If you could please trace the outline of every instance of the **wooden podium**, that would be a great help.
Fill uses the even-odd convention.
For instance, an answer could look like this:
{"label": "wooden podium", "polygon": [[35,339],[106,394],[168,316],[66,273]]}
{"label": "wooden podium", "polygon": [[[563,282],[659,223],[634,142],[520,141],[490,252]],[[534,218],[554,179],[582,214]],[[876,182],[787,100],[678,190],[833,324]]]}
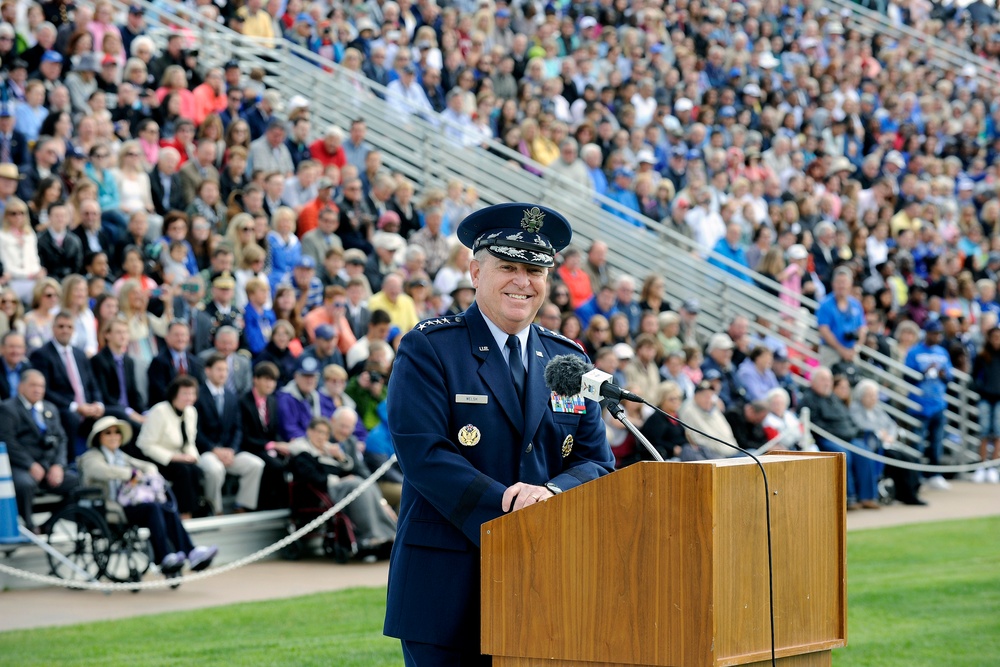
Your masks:
{"label": "wooden podium", "polygon": [[[482,653],[493,655],[493,667],[551,666],[610,667],[633,665],[688,667],[770,664],[770,626],[764,489],[760,471],[750,458],[690,463],[638,463],[538,504],[482,525]],[[846,575],[845,466],[842,454],[784,453],[762,457],[771,492],[776,654],[781,667],[829,667],[832,649],[846,645]]]}

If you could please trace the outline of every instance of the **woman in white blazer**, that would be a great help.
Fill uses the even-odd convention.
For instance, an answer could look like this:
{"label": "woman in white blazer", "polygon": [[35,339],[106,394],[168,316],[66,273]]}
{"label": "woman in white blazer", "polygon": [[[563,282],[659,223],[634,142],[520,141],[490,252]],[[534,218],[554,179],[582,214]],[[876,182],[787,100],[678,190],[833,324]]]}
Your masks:
{"label": "woman in white blazer", "polygon": [[6,282],[23,302],[30,302],[36,279],[45,276],[37,249],[37,237],[30,224],[28,207],[20,198],[12,197],[7,201],[0,227],[0,260],[3,266]]}
{"label": "woman in white blazer", "polygon": [[156,463],[164,477],[172,483],[172,488],[177,499],[178,509],[182,518],[190,518],[201,496],[200,471],[198,464],[199,454],[196,446],[197,428],[197,412],[194,406],[198,393],[198,381],[188,375],[176,376],[167,387],[166,400],[153,406],[149,411],[136,443],[143,454]]}
{"label": "woman in white blazer", "polygon": [[217,553],[217,547],[195,547],[182,523],[173,503],[146,502],[120,507],[116,501],[122,485],[147,475],[156,474],[157,468],[155,464],[132,457],[121,451],[122,444],[131,440],[132,428],[127,421],[108,416],[96,421],[88,438],[88,451],[79,458],[78,462],[85,485],[100,488],[109,507],[121,509],[130,524],[148,528],[155,561],[163,574],[169,576],[179,572],[187,560],[194,571],[206,568]]}

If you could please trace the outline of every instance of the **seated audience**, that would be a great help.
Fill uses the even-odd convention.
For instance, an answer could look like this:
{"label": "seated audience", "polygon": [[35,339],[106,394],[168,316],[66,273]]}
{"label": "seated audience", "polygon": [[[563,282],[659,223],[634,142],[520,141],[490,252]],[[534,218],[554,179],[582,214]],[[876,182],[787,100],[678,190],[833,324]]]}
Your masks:
{"label": "seated audience", "polygon": [[[866,434],[870,434],[877,440],[879,451],[886,457],[909,463],[919,463],[919,459],[896,447],[899,429],[895,421],[885,410],[880,401],[878,384],[869,379],[862,379],[854,389],[854,397],[851,403],[849,412],[857,427]],[[891,465],[885,467],[885,475],[894,481],[895,498],[904,504],[913,505],[927,505],[918,495],[921,482],[919,472]]]}
{"label": "seated audience", "polygon": [[769,442],[777,437],[778,439],[773,448],[781,450],[804,449],[805,436],[803,424],[789,406],[790,401],[788,392],[780,386],[769,391],[766,397],[769,413],[764,419],[763,426]]}
{"label": "seated audience", "polygon": [[[664,381],[659,386],[659,406],[667,415],[655,411],[643,425],[641,431],[664,460],[680,459],[684,447],[687,442],[684,429],[678,422],[679,410],[685,399],[683,391],[677,383],[672,381]],[[653,460],[651,455],[640,446],[638,452],[640,460]]]}
{"label": "seated audience", "polygon": [[[811,423],[835,437],[861,448],[869,449],[864,433],[853,420],[845,403],[833,393],[835,379],[828,368],[820,367],[813,372],[810,387],[803,395],[802,408],[809,408]],[[821,451],[841,452],[845,454],[847,466],[847,495],[848,509],[853,510],[860,508],[878,509],[877,470],[875,461],[850,451],[817,433],[816,441]]]}
{"label": "seated audience", "polygon": [[680,420],[709,435],[703,435],[690,429],[684,430],[688,444],[682,448],[681,461],[691,461],[732,457],[738,452],[734,449],[718,442],[716,439],[732,444],[736,444],[732,430],[725,416],[722,403],[710,381],[704,380],[696,386],[694,396],[683,403],[679,411]]}
{"label": "seated audience", "polygon": [[[320,417],[312,417],[304,435],[296,438],[288,444],[291,457],[290,468],[298,482],[307,483],[325,491],[334,502],[343,499],[363,481],[366,470],[356,454],[350,454],[339,444],[331,442],[332,430],[328,419]],[[389,510],[377,486],[372,485],[344,510],[354,525],[356,539],[366,556],[387,555],[388,547],[395,540],[396,520]]]}
{"label": "seated audience", "polygon": [[66,497],[78,487],[79,479],[75,472],[67,469],[68,457],[68,443],[55,406],[43,399],[46,392],[46,379],[39,371],[28,369],[22,373],[16,395],[0,404],[0,440],[7,445],[18,511],[27,528],[39,532],[33,518],[34,497],[41,490]]}
{"label": "seated audience", "polygon": [[143,502],[122,507],[117,503],[120,489],[128,484],[141,483],[145,477],[159,474],[156,464],[129,456],[122,451],[122,445],[132,439],[132,428],[128,422],[109,416],[97,420],[87,440],[88,450],[78,461],[84,485],[99,487],[108,506],[121,508],[130,524],[147,528],[153,552],[153,561],[165,576],[177,575],[187,561],[192,571],[199,571],[208,568],[219,550],[213,546],[195,546],[184,526],[173,502]]}
{"label": "seated audience", "polygon": [[235,512],[256,510],[264,463],[260,458],[240,450],[242,439],[242,423],[240,419],[237,395],[225,386],[230,375],[226,357],[219,353],[213,353],[208,359],[205,366],[205,381],[200,389],[195,407],[198,415],[198,424],[196,442],[200,454],[198,464],[203,473],[205,495],[216,515],[222,514],[222,486],[227,474],[239,477],[239,485],[235,501]]}
{"label": "seated audience", "polygon": [[137,446],[144,456],[155,463],[165,478],[171,482],[181,518],[191,518],[200,505],[201,497],[201,470],[198,465],[197,428],[198,414],[194,406],[197,400],[199,382],[194,377],[185,374],[176,377],[167,385],[163,400],[149,410],[146,421],[137,439]]}
{"label": "seated audience", "polygon": [[277,393],[277,403],[281,418],[279,434],[282,440],[287,442],[303,437],[313,416],[318,415],[328,418],[334,411],[333,400],[317,391],[319,376],[321,372],[318,360],[311,357],[304,357],[299,362],[294,374],[294,379]]}

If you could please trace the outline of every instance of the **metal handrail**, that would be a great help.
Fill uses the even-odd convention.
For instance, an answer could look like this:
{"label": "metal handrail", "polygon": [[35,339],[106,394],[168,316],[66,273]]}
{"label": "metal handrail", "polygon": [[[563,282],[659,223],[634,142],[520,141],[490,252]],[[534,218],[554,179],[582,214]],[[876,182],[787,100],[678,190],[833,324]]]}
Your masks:
{"label": "metal handrail", "polygon": [[[154,3],[137,0],[152,14],[189,29],[210,31],[212,38],[201,40],[201,61],[214,65],[235,56],[266,71],[265,83],[289,95],[301,94],[312,100],[313,119],[342,126],[357,117],[364,117],[370,128],[368,141],[383,153],[383,163],[424,187],[444,185],[451,177],[475,184],[482,202],[497,203],[518,197],[552,206],[575,220],[575,236],[583,241],[606,240],[615,252],[608,260],[614,270],[639,276],[654,271],[677,285],[673,293],[680,299],[696,296],[703,302],[701,322],[708,330],[722,331],[733,313],[785,321],[798,331],[798,338],[771,331],[772,335],[803,356],[816,359],[812,346],[819,343],[815,317],[803,308],[794,308],[757,286],[764,283],[781,293],[789,293],[779,284],[712,252],[708,256],[740,277],[703,261],[701,247],[693,241],[659,222],[628,212],[645,225],[642,229],[609,215],[600,206],[623,212],[628,210],[608,198],[597,197],[559,175],[493,141],[489,149],[503,157],[456,145],[444,136],[445,120],[435,115],[431,122],[421,118],[401,119],[386,107],[387,89],[287,40],[275,40],[265,45],[196,16],[194,22],[178,17],[171,0]],[[915,388],[903,378],[917,375],[898,362],[865,348],[865,355],[898,373],[892,376],[860,358],[857,364],[863,373],[878,377],[899,403],[911,408],[909,396]],[[521,168],[508,168],[509,161],[543,172],[542,179]],[[910,415],[900,412],[900,422],[913,428],[920,425]],[[796,295],[803,307],[815,309],[816,301]],[[976,444],[968,437],[964,438],[969,446]]]}
{"label": "metal handrail", "polygon": [[846,9],[850,11],[856,27],[870,36],[876,34],[884,34],[900,40],[912,40],[921,46],[929,62],[943,71],[950,69],[959,69],[965,65],[970,64],[976,66],[976,77],[980,82],[991,85],[1000,77],[1000,66],[971,52],[905,25],[897,26],[883,14],[861,6],[851,0],[825,0],[827,4],[841,10]]}

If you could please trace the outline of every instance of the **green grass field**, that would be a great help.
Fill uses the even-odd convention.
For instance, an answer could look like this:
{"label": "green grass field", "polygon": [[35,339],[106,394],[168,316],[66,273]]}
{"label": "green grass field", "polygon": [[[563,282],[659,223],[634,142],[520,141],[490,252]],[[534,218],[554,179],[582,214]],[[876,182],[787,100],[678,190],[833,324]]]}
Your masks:
{"label": "green grass field", "polygon": [[[1000,518],[928,524],[849,533],[849,647],[834,652],[834,667],[992,667],[1000,664]],[[357,589],[342,592],[60,628],[0,633],[0,664],[21,666],[144,665],[311,666],[362,667],[397,666],[403,664],[398,643],[380,635],[384,603],[384,589]]]}

